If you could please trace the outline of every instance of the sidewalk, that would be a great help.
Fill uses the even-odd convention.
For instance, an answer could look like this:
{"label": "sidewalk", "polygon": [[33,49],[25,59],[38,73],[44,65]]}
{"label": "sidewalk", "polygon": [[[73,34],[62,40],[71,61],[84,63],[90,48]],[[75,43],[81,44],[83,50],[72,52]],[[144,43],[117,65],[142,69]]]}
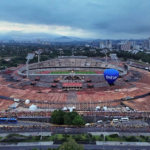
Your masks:
{"label": "sidewalk", "polygon": [[[15,134],[18,134],[26,136],[32,135],[36,136],[34,135],[38,136],[37,135],[47,136],[51,136],[51,132],[20,132]],[[1,132],[0,137],[4,137],[10,134],[11,133],[2,133]]]}
{"label": "sidewalk", "polygon": [[[108,145],[107,146],[111,145],[115,146],[113,145],[120,146],[150,146],[150,143],[146,142],[108,142],[96,141],[96,145],[106,145],[104,146]],[[53,145],[53,141],[50,141],[46,142],[20,142],[16,144],[17,143],[10,143],[12,144],[8,143],[10,144],[7,143],[3,144],[5,143],[0,143],[0,147],[2,147],[7,146],[5,147],[12,146],[16,146],[14,147],[21,146],[28,146],[26,145],[31,146],[46,146]],[[85,143],[84,145],[86,145]]]}
{"label": "sidewalk", "polygon": [[118,146],[116,145],[121,146],[150,146],[150,143],[146,142],[108,142],[96,141],[96,145],[114,145]]}
{"label": "sidewalk", "polygon": [[28,146],[26,145],[31,146],[42,146],[53,145],[53,141],[50,141],[46,142],[20,142],[16,144],[17,143],[13,143],[9,144],[8,143],[6,144],[0,143],[0,147],[7,146],[5,147],[12,146],[16,146],[14,147],[19,146]]}
{"label": "sidewalk", "polygon": [[137,136],[143,135],[146,136],[150,136],[150,133],[146,133],[142,132],[144,133],[140,132],[139,133],[137,132],[87,132],[90,133],[93,135],[99,135],[104,134],[105,135],[118,134],[120,136],[124,136],[122,135],[128,136],[132,136],[130,135]]}

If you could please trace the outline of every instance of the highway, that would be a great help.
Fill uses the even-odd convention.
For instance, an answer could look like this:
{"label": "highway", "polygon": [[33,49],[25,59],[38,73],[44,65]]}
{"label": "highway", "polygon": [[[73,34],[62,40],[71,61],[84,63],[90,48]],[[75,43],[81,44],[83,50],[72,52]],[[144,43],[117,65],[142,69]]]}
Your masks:
{"label": "highway", "polygon": [[79,127],[74,128],[58,127],[52,127],[48,126],[46,127],[42,127],[42,128],[40,127],[36,128],[38,127],[31,128],[27,127],[21,128],[9,128],[11,127],[4,128],[0,128],[0,133],[11,133],[28,132],[52,132],[54,134],[66,134],[64,133],[73,134],[83,133],[92,132],[121,132],[125,133],[123,132],[139,133],[150,133],[150,131],[149,127],[137,128],[128,127],[130,128],[111,127],[85,127],[77,128]]}

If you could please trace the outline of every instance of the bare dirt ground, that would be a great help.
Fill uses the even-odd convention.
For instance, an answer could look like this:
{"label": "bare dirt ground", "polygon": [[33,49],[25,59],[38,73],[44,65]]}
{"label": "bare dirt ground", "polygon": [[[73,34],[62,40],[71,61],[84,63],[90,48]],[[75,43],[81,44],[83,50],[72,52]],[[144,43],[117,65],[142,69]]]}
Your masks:
{"label": "bare dirt ground", "polygon": [[[142,73],[142,77],[139,81],[126,83],[127,86],[123,87],[122,87],[118,85],[110,87],[98,88],[92,88],[88,89],[88,88],[81,91],[75,92],[77,96],[76,97],[78,102],[82,102],[99,101],[104,102],[109,100],[109,101],[126,97],[127,96],[132,96],[132,97],[144,94],[150,92],[150,72],[139,69],[131,68],[134,70],[136,70]],[[67,101],[68,93],[63,91],[60,89],[45,88],[32,86],[24,86],[20,87],[18,86],[19,82],[13,82],[5,81],[1,74],[0,76],[0,95],[9,97],[13,98],[17,98],[25,100],[27,99],[32,100],[42,101],[53,102],[65,102]],[[140,110],[144,110],[149,111],[150,98],[148,95],[148,97],[137,99],[139,100],[127,101],[129,102],[124,102],[124,104],[135,109]],[[2,106],[2,109],[8,107],[8,103],[7,100],[1,99],[0,100],[0,109]],[[14,102],[12,101],[8,101],[12,104]],[[114,103],[114,105],[118,105],[118,103]],[[116,92],[115,89],[119,89]],[[12,88],[10,85],[13,85]],[[130,85],[134,85],[133,87]],[[14,85],[15,88],[13,88]]]}

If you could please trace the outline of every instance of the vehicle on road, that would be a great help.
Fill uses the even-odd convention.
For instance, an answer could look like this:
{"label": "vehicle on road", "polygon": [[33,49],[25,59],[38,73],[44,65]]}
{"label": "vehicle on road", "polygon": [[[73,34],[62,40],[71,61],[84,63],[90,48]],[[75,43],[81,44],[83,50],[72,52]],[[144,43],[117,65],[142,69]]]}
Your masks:
{"label": "vehicle on road", "polygon": [[109,120],[107,120],[106,123],[111,123],[111,121]]}
{"label": "vehicle on road", "polygon": [[122,122],[129,121],[129,120],[128,116],[127,118],[121,118],[120,121]]}
{"label": "vehicle on road", "polygon": [[125,96],[127,97],[120,99],[124,101],[125,100],[129,100],[135,98],[133,97],[129,96]]}
{"label": "vehicle on road", "polygon": [[130,111],[130,108],[128,107],[125,108],[127,109],[125,110]]}
{"label": "vehicle on road", "polygon": [[112,119],[113,123],[118,123],[120,121],[117,119],[113,119],[113,121]]}
{"label": "vehicle on road", "polygon": [[0,118],[0,124],[7,123],[11,123],[16,124],[17,123],[17,119],[13,118]]}
{"label": "vehicle on road", "polygon": [[14,102],[18,102],[19,104],[20,100],[21,99],[16,98],[15,97]]}
{"label": "vehicle on road", "polygon": [[99,120],[96,122],[100,123],[103,123],[103,120]]}

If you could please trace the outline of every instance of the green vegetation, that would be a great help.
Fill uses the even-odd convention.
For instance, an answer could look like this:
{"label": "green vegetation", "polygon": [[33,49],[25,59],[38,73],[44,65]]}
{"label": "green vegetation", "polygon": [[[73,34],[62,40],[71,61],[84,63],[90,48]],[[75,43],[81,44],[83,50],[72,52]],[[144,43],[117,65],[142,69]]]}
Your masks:
{"label": "green vegetation", "polygon": [[25,136],[17,134],[12,133],[12,134],[7,135],[6,137],[1,140],[1,142],[19,142],[27,140],[30,140],[32,138],[30,136],[26,137],[28,136]]}
{"label": "green vegetation", "polygon": [[138,60],[143,60],[141,61],[146,62],[150,63],[150,54],[147,54],[143,52],[138,52],[137,54],[133,54],[129,52],[125,51],[114,51],[114,53],[116,53],[118,57],[120,57],[124,59],[125,60],[130,59],[134,59],[135,61]]}
{"label": "green vegetation", "polygon": [[[36,51],[40,48],[44,50],[41,56],[40,60],[43,61],[53,58],[55,58],[63,54],[63,56],[71,56],[72,54],[72,53],[71,49],[75,49],[75,51],[74,55],[77,56],[99,57],[105,57],[105,55],[106,54],[102,53],[102,49],[95,49],[95,52],[89,50],[91,49],[90,47],[88,48],[81,45],[79,46],[75,45],[71,45],[65,46],[57,44],[55,45],[49,45],[29,44],[25,44],[13,43],[15,44],[10,43],[6,43],[4,44],[0,44],[0,69],[16,66],[19,64],[25,64],[26,61],[26,57],[28,53],[32,53]],[[124,60],[131,59],[137,60],[141,60],[144,62],[149,62],[150,64],[150,54],[146,54],[145,52],[138,52],[137,54],[133,54],[129,52],[125,51],[115,51],[115,50],[110,52],[115,54],[116,53],[119,58],[123,58]],[[36,55],[33,60],[30,61],[30,63],[33,63],[38,61],[38,57]],[[108,51],[108,55],[109,57],[110,51],[109,53]],[[61,51],[58,49],[62,49]],[[61,73],[62,72],[58,73],[61,74]],[[92,71],[91,74],[93,74]]]}
{"label": "green vegetation", "polygon": [[79,113],[75,112],[65,112],[61,110],[56,110],[52,113],[51,117],[52,119],[52,123],[60,125],[78,125],[76,126],[84,125],[85,123],[85,122],[81,116],[77,114]]}
{"label": "green vegetation", "polygon": [[[76,143],[76,141],[70,137],[68,140],[69,141],[64,142],[62,145],[57,148],[49,148],[46,150],[84,150],[84,147],[81,145]],[[31,149],[34,150],[40,150],[36,148],[33,148],[35,149]]]}
{"label": "green vegetation", "polygon": [[141,62],[137,60],[133,60],[133,62],[143,65],[145,65],[145,63],[143,62]]}
{"label": "green vegetation", "polygon": [[84,147],[81,145],[77,144],[75,140],[71,138],[69,138],[68,141],[63,143],[59,148],[59,150],[84,150]]}
{"label": "green vegetation", "polygon": [[[73,135],[63,134],[55,134],[51,136],[42,136],[42,140],[40,135],[36,136],[25,136],[17,134],[10,134],[4,138],[1,142],[11,142],[9,143],[16,142],[31,142],[48,141],[59,141],[66,142],[70,140],[68,139],[74,139],[76,142],[81,141],[93,142],[96,141],[104,141],[104,136],[103,134],[99,135],[93,135],[89,133],[85,133],[87,134],[77,134]],[[117,134],[113,134],[108,136],[107,134],[105,137],[105,141],[111,141],[128,142],[150,142],[150,137],[148,136],[142,136],[144,135],[136,136],[118,136]]]}

